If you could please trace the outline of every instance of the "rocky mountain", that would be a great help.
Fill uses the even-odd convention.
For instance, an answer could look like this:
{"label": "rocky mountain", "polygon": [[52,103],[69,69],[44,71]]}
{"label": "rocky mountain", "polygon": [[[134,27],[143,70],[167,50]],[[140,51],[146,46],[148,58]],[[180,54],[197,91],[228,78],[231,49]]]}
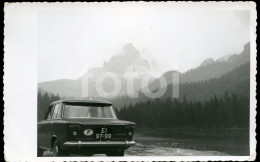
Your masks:
{"label": "rocky mountain", "polygon": [[[121,82],[121,89],[120,93],[116,97],[122,98],[127,93],[126,88],[126,79],[124,75],[126,73],[131,74],[131,72],[137,72],[139,76],[135,77],[129,75],[128,78],[134,78],[134,92],[140,93],[142,98],[142,93],[139,92],[141,88],[141,80],[142,76],[154,71],[155,67],[152,61],[146,58],[143,58],[139,51],[130,43],[125,45],[120,52],[112,57],[107,61],[101,67],[93,68],[89,70],[81,77],[76,80],[65,79],[46,82],[39,83],[38,88],[47,92],[54,94],[58,94],[62,97],[73,97],[77,98],[82,97],[92,97],[96,98],[100,97],[95,86],[97,82],[97,78],[103,74],[109,72],[116,74],[119,78]],[[219,78],[224,75],[236,68],[249,62],[250,58],[250,43],[247,43],[244,47],[243,53],[238,54],[234,54],[225,56],[220,58],[215,61],[211,58],[204,60],[199,67],[190,70],[184,73],[180,73],[176,71],[172,70],[165,73],[160,77],[151,81],[147,86],[153,91],[157,91],[160,87],[159,81],[163,76],[166,80],[167,84],[178,83],[193,83],[210,80],[210,79]],[[102,85],[103,89],[107,92],[111,92],[114,87],[114,82],[110,79],[105,79]],[[109,97],[113,98],[113,96],[105,96]]]}
{"label": "rocky mountain", "polygon": [[216,60],[218,62],[224,62],[228,61],[228,59],[233,55],[228,55],[221,57]]}
{"label": "rocky mountain", "polygon": [[[204,60],[200,66],[194,69],[190,70],[185,73],[180,73],[176,71],[172,70],[165,73],[159,78],[150,83],[148,86],[152,91],[158,91],[161,87],[159,81],[161,77],[165,78],[169,87],[166,90],[172,90],[172,86],[176,86],[179,82],[179,93],[181,97],[186,96],[190,99],[195,99],[202,100],[207,99],[214,94],[223,94],[223,91],[232,89],[233,92],[237,92],[242,94],[248,90],[249,81],[250,49],[250,45],[248,42],[244,47],[243,53],[225,56],[215,61],[212,59],[208,59]],[[142,92],[139,92],[139,98],[132,99],[126,96],[122,97],[113,101],[118,107],[122,107],[124,105],[132,104],[149,100]],[[169,91],[161,98],[166,98],[172,96],[171,91]],[[241,74],[244,77],[240,77]],[[219,89],[222,92],[218,92]],[[201,91],[205,91],[202,93]]]}
{"label": "rocky mountain", "polygon": [[[103,74],[107,74],[111,76],[111,72],[118,77],[121,82],[121,90],[119,96],[126,94],[126,79],[131,78],[131,73],[137,73],[138,75],[134,80],[134,91],[140,90],[141,86],[141,79],[142,75],[146,74],[155,70],[152,60],[147,58],[143,58],[139,51],[130,43],[126,45],[122,49],[118,54],[113,56],[109,60],[104,62],[103,66],[95,68],[89,70],[82,76],[76,80],[65,79],[45,82],[38,83],[38,88],[50,93],[54,94],[58,94],[62,97],[73,97],[77,98],[82,97],[100,97],[95,86],[97,82],[97,78]],[[109,92],[113,91],[114,83],[112,79],[107,78],[103,80],[102,86],[105,92]],[[128,76],[124,76],[127,72]],[[111,97],[110,95],[106,97]]]}
{"label": "rocky mountain", "polygon": [[202,62],[202,66],[200,66],[194,69],[192,69],[180,75],[180,81],[181,83],[190,82],[195,82],[212,79],[213,78],[218,78],[232,70],[237,67],[246,63],[250,61],[250,43],[247,43],[244,47],[244,49],[242,53],[225,56],[221,58],[216,61],[212,61],[212,59],[208,59]]}
{"label": "rocky mountain", "polygon": [[[179,78],[180,83],[184,83],[197,82],[207,80],[214,78],[218,78],[234,69],[235,68],[240,66],[241,65],[245,64],[250,61],[250,43],[248,43],[244,46],[244,50],[239,54],[228,55],[220,58],[215,61],[212,58],[204,60],[199,67],[190,70],[184,73],[180,74]],[[171,73],[166,73],[163,75],[167,78],[171,77],[165,75],[171,75]]]}

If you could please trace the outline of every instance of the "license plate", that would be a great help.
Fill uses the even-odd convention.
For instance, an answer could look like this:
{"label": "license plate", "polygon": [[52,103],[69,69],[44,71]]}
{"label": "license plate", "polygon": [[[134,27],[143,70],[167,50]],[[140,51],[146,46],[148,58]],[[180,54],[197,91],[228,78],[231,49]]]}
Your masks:
{"label": "license plate", "polygon": [[112,138],[111,129],[109,128],[100,128],[96,131],[95,138],[98,140],[108,140]]}

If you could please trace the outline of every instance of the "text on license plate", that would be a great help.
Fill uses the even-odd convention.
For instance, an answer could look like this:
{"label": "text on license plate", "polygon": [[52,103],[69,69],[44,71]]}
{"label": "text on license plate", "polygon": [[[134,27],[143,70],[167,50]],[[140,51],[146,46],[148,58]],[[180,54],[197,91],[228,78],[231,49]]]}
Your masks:
{"label": "text on license plate", "polygon": [[96,134],[96,139],[111,139],[112,135],[111,137],[111,134],[107,134],[100,133]]}

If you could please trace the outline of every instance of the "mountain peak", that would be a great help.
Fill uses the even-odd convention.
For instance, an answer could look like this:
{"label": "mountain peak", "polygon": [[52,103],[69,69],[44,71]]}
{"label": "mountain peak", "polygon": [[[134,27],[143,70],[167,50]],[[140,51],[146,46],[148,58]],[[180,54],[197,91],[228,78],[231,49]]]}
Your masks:
{"label": "mountain peak", "polygon": [[244,46],[244,50],[242,54],[246,55],[250,55],[250,42],[246,43]]}
{"label": "mountain peak", "polygon": [[132,43],[128,43],[120,50],[118,54],[111,57],[108,61],[104,61],[103,66],[96,68],[91,69],[87,72],[97,72],[100,74],[104,72],[112,72],[117,74],[121,74],[127,72],[137,72],[140,74],[145,73],[149,71],[154,69],[154,66],[150,58],[145,58],[140,54],[139,50],[136,49]]}
{"label": "mountain peak", "polygon": [[130,42],[131,43],[127,43],[124,47],[124,49],[133,49],[134,48],[135,49],[134,45]]}
{"label": "mountain peak", "polygon": [[205,60],[201,63],[200,67],[201,66],[206,66],[206,65],[214,63],[214,59],[213,58],[209,58]]}
{"label": "mountain peak", "polygon": [[124,46],[122,52],[118,55],[124,55],[126,57],[135,58],[139,58],[140,56],[140,52],[136,49],[132,43],[129,43]]}

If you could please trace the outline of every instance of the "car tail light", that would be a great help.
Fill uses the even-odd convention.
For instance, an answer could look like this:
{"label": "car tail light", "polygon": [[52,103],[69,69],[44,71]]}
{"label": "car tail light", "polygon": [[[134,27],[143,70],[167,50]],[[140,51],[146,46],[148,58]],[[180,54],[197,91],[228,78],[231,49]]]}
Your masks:
{"label": "car tail light", "polygon": [[135,126],[136,125],[126,125],[125,129],[126,133],[126,136],[127,140],[132,140],[134,132]]}
{"label": "car tail light", "polygon": [[132,131],[128,131],[128,136],[132,136],[133,134],[133,132]]}
{"label": "car tail light", "polygon": [[81,133],[82,129],[81,131],[81,125],[73,124],[71,124],[67,127],[69,127],[69,133],[73,136],[77,136]]}

